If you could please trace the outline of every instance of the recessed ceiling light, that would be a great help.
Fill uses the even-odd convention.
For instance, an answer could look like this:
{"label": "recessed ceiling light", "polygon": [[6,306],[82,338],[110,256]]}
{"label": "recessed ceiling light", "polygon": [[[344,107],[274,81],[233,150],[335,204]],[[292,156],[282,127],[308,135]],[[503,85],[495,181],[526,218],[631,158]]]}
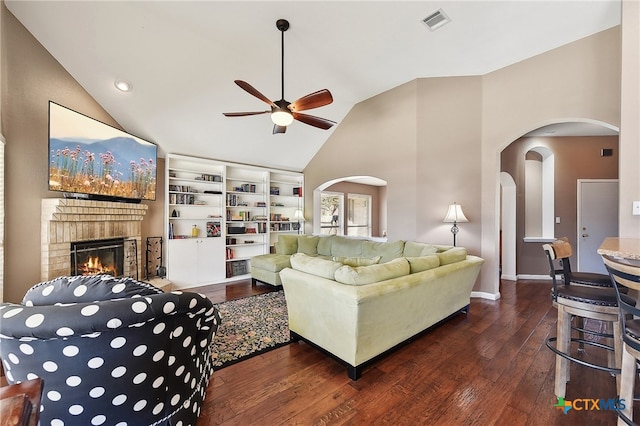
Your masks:
{"label": "recessed ceiling light", "polygon": [[124,92],[128,92],[132,90],[132,85],[129,81],[119,79],[114,82],[115,87],[119,90]]}

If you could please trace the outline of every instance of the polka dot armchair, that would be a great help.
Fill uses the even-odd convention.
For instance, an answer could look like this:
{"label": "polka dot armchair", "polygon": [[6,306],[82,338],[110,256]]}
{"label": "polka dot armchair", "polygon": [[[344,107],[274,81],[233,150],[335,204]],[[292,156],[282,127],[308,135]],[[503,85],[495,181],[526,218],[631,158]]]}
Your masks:
{"label": "polka dot armchair", "polygon": [[62,277],[36,285],[27,292],[21,304],[3,303],[0,307],[0,353],[8,382],[14,383],[40,377],[44,381],[40,418],[40,425],[184,425],[195,425],[212,371],[210,345],[221,319],[218,312],[207,297],[196,293],[178,292],[164,293],[153,286],[127,278],[120,279],[102,275],[83,277]]}

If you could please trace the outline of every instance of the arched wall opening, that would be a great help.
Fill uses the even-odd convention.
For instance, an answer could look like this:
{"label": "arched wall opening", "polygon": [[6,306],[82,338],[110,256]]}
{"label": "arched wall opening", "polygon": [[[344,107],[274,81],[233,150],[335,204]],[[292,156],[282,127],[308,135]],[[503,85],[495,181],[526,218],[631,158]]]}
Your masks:
{"label": "arched wall opening", "polygon": [[[568,236],[574,245],[576,236],[577,181],[576,176],[582,176],[586,173],[593,173],[592,178],[609,179],[617,177],[619,160],[618,141],[618,128],[610,124],[589,119],[560,119],[533,127],[503,147],[499,152],[500,163],[498,172],[500,189],[496,192],[500,215],[496,241],[500,241],[500,252],[498,266],[499,276],[504,279],[548,279],[548,265],[540,248],[541,243],[562,236]],[[528,151],[540,156],[540,188],[546,186],[553,191],[553,198],[547,192],[546,210],[542,205],[542,193],[540,201],[540,221],[544,216],[543,232],[537,236],[525,234],[525,219],[528,212],[525,203],[525,156]],[[613,148],[613,156],[607,157],[600,155],[603,148]],[[543,167],[546,160],[548,168]],[[515,225],[515,232],[510,231]]]}
{"label": "arched wall opening", "polygon": [[[346,176],[327,181],[316,187],[313,191],[313,220],[311,226],[312,235],[320,235],[327,232],[327,228],[331,228],[333,233],[346,236],[348,223],[346,219],[348,217],[347,202],[350,194],[371,197],[371,236],[375,238],[386,238],[387,222],[387,181],[373,176]],[[328,218],[325,222],[332,221],[325,224],[322,220],[323,216],[321,213],[323,194],[329,194],[344,201],[336,211],[332,218]]]}

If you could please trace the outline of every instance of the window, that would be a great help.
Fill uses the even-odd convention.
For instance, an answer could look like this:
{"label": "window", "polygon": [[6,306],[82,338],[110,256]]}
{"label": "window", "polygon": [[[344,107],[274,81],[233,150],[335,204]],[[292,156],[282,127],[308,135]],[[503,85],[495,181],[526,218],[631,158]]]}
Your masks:
{"label": "window", "polygon": [[352,194],[348,194],[347,232],[347,236],[371,237],[371,195]]}
{"label": "window", "polygon": [[321,196],[320,217],[320,222],[321,228],[320,233],[323,235],[343,235],[342,219],[341,218],[343,210],[343,194],[324,191],[322,191],[320,195]]}

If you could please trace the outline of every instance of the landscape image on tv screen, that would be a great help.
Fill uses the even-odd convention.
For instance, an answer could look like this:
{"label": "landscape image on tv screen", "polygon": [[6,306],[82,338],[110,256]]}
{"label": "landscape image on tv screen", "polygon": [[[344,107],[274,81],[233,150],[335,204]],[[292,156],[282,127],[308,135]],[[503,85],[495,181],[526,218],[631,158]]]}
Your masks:
{"label": "landscape image on tv screen", "polygon": [[50,101],[49,106],[49,190],[75,194],[85,194],[97,196],[101,198],[113,198],[139,200],[156,200],[156,174],[157,146],[151,143]]}

